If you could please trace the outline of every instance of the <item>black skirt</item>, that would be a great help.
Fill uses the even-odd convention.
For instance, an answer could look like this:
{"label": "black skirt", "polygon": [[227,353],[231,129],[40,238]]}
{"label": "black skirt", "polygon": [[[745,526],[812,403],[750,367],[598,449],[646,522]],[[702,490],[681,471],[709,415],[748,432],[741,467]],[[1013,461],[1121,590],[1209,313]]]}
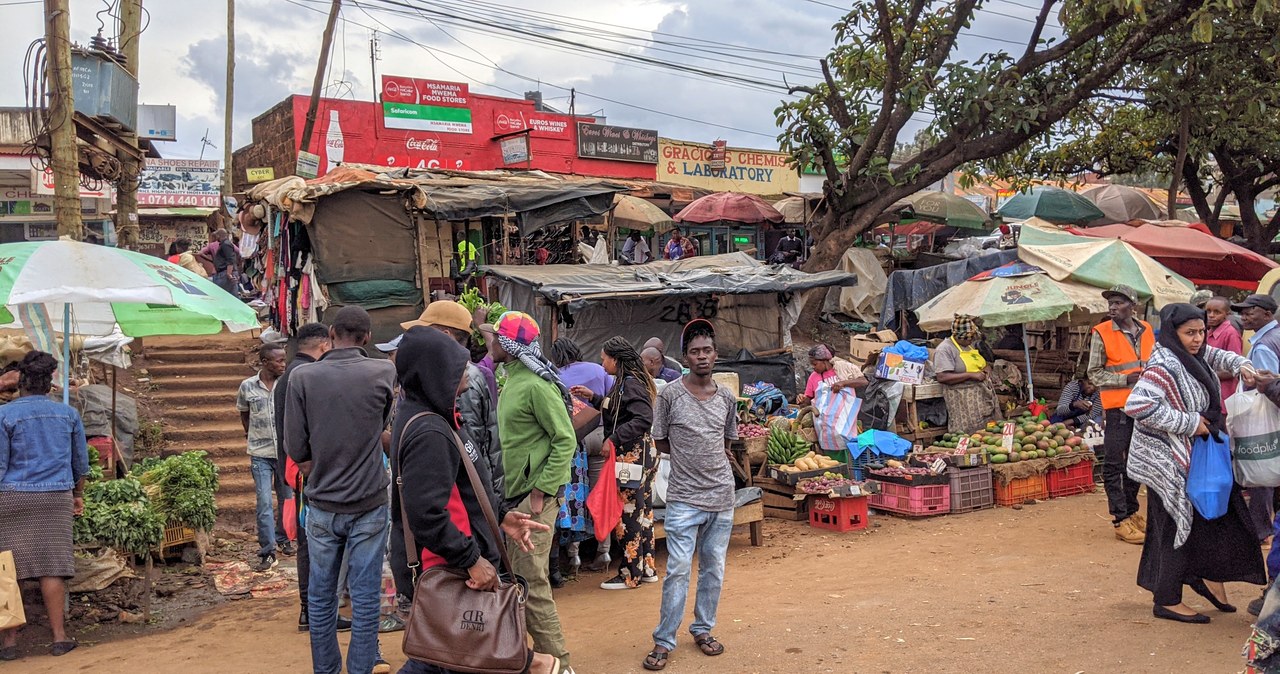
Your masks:
{"label": "black skirt", "polygon": [[1247,509],[1240,489],[1237,485],[1232,491],[1226,515],[1213,520],[1206,520],[1193,510],[1193,523],[1189,537],[1181,548],[1175,549],[1176,524],[1153,489],[1147,489],[1147,529],[1138,574],[1138,585],[1152,593],[1155,605],[1170,606],[1181,603],[1183,584],[1199,579],[1221,582],[1243,582],[1261,585],[1266,584],[1266,572],[1260,548],[1249,521]]}

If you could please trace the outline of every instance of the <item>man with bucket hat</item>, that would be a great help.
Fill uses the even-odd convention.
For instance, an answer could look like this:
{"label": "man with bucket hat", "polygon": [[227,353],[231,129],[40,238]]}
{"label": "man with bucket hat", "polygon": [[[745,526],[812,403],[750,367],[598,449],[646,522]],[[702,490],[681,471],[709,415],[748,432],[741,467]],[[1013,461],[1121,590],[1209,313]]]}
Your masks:
{"label": "man with bucket hat", "polygon": [[569,482],[571,462],[578,443],[570,415],[572,404],[569,391],[560,380],[556,369],[543,354],[539,342],[540,330],[535,320],[524,312],[508,311],[494,322],[480,325],[494,363],[504,363],[507,377],[499,395],[498,414],[498,433],[503,448],[502,461],[506,478],[504,495],[510,509],[529,514],[534,521],[547,525],[548,530],[532,533],[533,550],[527,553],[509,541],[508,551],[516,574],[526,578],[529,594],[526,607],[527,628],[536,651],[556,656],[570,673],[569,657],[561,624],[551,590],[549,560],[556,520],[561,506],[564,486]]}
{"label": "man with bucket hat", "polygon": [[1141,545],[1145,540],[1146,520],[1138,510],[1137,495],[1141,485],[1126,475],[1126,466],[1133,427],[1132,421],[1123,411],[1133,386],[1151,355],[1154,345],[1154,332],[1149,324],[1135,317],[1135,311],[1139,306],[1137,292],[1128,285],[1117,285],[1101,294],[1108,302],[1108,320],[1093,327],[1091,334],[1087,371],[1088,379],[1098,387],[1104,411],[1103,480],[1116,538],[1128,543]]}

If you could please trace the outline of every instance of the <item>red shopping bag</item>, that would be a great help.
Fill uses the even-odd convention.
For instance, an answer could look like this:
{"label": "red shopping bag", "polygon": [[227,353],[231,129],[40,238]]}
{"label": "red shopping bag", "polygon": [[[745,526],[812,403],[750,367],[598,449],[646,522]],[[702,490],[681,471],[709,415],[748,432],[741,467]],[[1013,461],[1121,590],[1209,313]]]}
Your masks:
{"label": "red shopping bag", "polygon": [[616,459],[612,441],[606,440],[604,445],[606,459],[596,484],[589,494],[586,500],[587,509],[592,515],[596,540],[603,542],[607,541],[621,519],[623,506],[622,500],[617,487],[615,467]]}
{"label": "red shopping bag", "polygon": [[281,515],[283,526],[287,539],[291,541],[297,541],[298,537],[298,523],[297,502],[296,497],[290,497],[283,502]]}

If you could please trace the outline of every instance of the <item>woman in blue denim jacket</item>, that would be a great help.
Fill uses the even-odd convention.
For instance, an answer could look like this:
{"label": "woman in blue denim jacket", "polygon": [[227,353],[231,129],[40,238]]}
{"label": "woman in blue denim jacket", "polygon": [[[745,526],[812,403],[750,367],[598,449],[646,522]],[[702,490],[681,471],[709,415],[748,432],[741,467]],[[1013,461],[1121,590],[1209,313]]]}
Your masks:
{"label": "woman in blue denim jacket", "polygon": [[[64,623],[65,579],[74,576],[72,521],[83,509],[82,490],[89,463],[83,424],[75,409],[48,398],[57,362],[50,354],[33,350],[18,364],[20,397],[0,407],[0,514],[0,549],[13,551],[18,580],[38,579],[53,635],[50,654],[63,655],[78,645],[67,636]],[[0,640],[0,661],[17,658],[17,629],[4,631]]]}

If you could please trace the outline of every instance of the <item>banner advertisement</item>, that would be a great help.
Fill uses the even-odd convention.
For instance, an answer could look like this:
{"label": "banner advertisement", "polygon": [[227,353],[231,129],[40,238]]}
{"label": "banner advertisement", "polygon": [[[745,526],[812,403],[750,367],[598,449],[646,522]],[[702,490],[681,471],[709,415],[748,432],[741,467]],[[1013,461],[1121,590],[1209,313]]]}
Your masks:
{"label": "banner advertisement", "polygon": [[383,102],[384,124],[388,129],[401,129],[444,133],[471,134],[473,130],[471,109],[466,108]]}
{"label": "banner advertisement", "polygon": [[220,207],[220,160],[192,160],[148,158],[139,179],[137,198],[139,206],[155,206]]}
{"label": "banner advertisement", "polygon": [[[513,109],[493,109],[493,131],[495,135],[502,135],[524,131],[528,131],[533,137],[572,141],[574,117],[552,113],[530,112]],[[592,117],[585,121],[593,121]]]}
{"label": "banner advertisement", "polygon": [[516,136],[505,138],[500,141],[501,152],[504,165],[509,165],[530,162],[529,139],[527,135],[522,134]]}
{"label": "banner advertisement", "polygon": [[719,191],[733,191],[764,195],[775,195],[799,190],[799,176],[790,163],[790,157],[783,152],[725,147],[723,169],[713,168],[714,145],[660,138],[658,143],[661,160],[657,168],[657,181]]}
{"label": "banner advertisement", "polygon": [[452,107],[469,107],[469,86],[465,83],[447,82],[395,76],[383,75],[383,102],[406,103],[420,105]]}

